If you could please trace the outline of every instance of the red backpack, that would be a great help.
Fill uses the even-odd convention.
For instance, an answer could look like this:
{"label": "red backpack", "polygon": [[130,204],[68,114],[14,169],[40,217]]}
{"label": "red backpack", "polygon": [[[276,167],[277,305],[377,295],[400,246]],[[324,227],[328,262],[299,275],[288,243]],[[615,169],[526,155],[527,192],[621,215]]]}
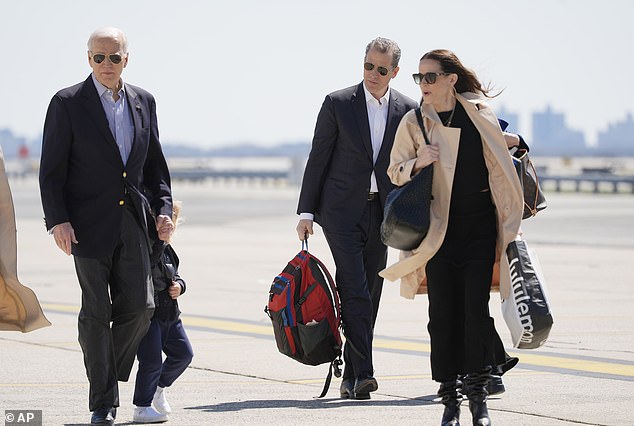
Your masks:
{"label": "red backpack", "polygon": [[309,246],[302,244],[302,250],[290,261],[279,275],[275,277],[269,292],[269,299],[265,311],[271,319],[278,351],[306,365],[317,365],[330,362],[329,372],[320,399],[327,393],[334,369],[335,377],[341,377],[341,355],[342,341],[340,331],[340,302],[334,281],[322,262],[307,251]]}

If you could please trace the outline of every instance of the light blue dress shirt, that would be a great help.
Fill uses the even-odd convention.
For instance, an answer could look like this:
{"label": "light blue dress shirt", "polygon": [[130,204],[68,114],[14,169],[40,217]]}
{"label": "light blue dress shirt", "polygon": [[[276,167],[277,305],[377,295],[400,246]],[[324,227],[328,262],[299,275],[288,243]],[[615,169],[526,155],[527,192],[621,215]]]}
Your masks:
{"label": "light blue dress shirt", "polygon": [[92,77],[108,121],[110,130],[117,144],[124,165],[126,164],[131,151],[134,138],[134,126],[131,113],[125,93],[123,81],[120,89],[118,93],[119,97],[117,101],[114,100],[112,91],[98,81],[93,74]]}

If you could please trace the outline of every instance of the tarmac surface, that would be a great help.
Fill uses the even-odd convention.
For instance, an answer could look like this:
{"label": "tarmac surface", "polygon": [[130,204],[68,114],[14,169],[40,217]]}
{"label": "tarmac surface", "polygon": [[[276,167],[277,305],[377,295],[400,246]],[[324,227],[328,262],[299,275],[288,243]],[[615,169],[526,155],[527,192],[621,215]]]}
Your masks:
{"label": "tarmac surface", "polygon": [[[328,366],[306,367],[277,352],[269,319],[263,311],[272,279],[301,248],[295,234],[297,189],[288,187],[174,183],[175,197],[184,201],[185,222],[180,225],[173,244],[181,260],[180,272],[188,284],[188,292],[179,300],[185,324],[195,352],[191,366],[167,392],[172,409],[169,425],[313,425],[338,424],[439,425],[443,407],[434,397],[438,386],[430,377],[426,296],[409,302],[398,295],[398,283],[386,282],[375,334],[374,361],[379,388],[369,401],[340,400],[338,390],[341,379],[334,379],[327,397],[318,399]],[[511,349],[509,333],[501,316],[498,294],[491,294],[491,312],[510,354],[520,357],[520,364],[504,376],[506,393],[489,398],[489,410],[494,425],[634,425],[634,197],[630,195],[548,194],[549,208],[523,224],[526,240],[538,253],[547,282],[555,322],[547,343],[537,350]],[[42,410],[43,425],[77,425],[89,423],[88,384],[77,339],[77,314],[81,297],[71,258],[59,251],[44,229],[37,185],[32,179],[11,181],[18,222],[19,277],[36,292],[53,326],[30,333],[0,332],[0,414],[8,410]],[[132,424],[133,381],[120,384],[121,403],[116,424]],[[334,266],[322,233],[318,230],[310,241],[310,251],[324,261],[334,275]],[[471,424],[467,403],[462,403],[463,424]],[[396,253],[390,251],[390,263],[396,260]]]}

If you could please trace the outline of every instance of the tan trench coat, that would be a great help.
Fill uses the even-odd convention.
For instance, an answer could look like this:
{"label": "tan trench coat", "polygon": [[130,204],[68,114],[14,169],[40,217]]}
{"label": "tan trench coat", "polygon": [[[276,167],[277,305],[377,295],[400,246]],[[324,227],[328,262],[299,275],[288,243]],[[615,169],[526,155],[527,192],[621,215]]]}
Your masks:
{"label": "tan trench coat", "polygon": [[[504,300],[510,293],[510,275],[507,258],[504,254],[507,246],[517,235],[522,217],[523,201],[522,189],[506,144],[495,114],[482,97],[472,93],[464,93],[455,95],[482,136],[484,158],[489,174],[489,183],[493,202],[496,207],[498,229],[497,250],[496,258],[499,263],[496,267],[501,273],[493,278],[493,282],[499,282],[501,296]],[[422,109],[426,129],[431,142],[440,146],[440,158],[434,165],[430,226],[428,234],[419,247],[414,250],[400,253],[400,260],[379,273],[384,278],[391,281],[401,280],[401,296],[411,299],[417,294],[426,293],[425,265],[441,247],[447,229],[452,186],[459,144],[460,129],[444,127],[437,114],[431,106],[423,105]],[[415,111],[410,111],[403,117],[396,134],[388,170],[388,175],[394,184],[400,186],[408,182],[419,150],[425,143],[415,115]]]}
{"label": "tan trench coat", "polygon": [[17,248],[15,214],[12,198],[6,175],[3,154],[0,147],[0,330],[27,332],[50,325],[43,313],[36,296],[33,291],[19,282],[17,275]]}

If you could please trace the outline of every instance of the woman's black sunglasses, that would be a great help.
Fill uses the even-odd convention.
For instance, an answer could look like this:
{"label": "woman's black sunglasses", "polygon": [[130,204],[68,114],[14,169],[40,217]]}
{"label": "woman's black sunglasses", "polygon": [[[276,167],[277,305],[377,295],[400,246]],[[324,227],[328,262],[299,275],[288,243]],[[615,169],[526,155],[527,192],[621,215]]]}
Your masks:
{"label": "woman's black sunglasses", "polygon": [[412,75],[414,80],[416,84],[421,84],[421,82],[424,82],[430,84],[434,84],[436,81],[438,76],[441,75],[448,75],[451,73],[441,73],[429,72],[424,74],[418,73],[416,73]]}

